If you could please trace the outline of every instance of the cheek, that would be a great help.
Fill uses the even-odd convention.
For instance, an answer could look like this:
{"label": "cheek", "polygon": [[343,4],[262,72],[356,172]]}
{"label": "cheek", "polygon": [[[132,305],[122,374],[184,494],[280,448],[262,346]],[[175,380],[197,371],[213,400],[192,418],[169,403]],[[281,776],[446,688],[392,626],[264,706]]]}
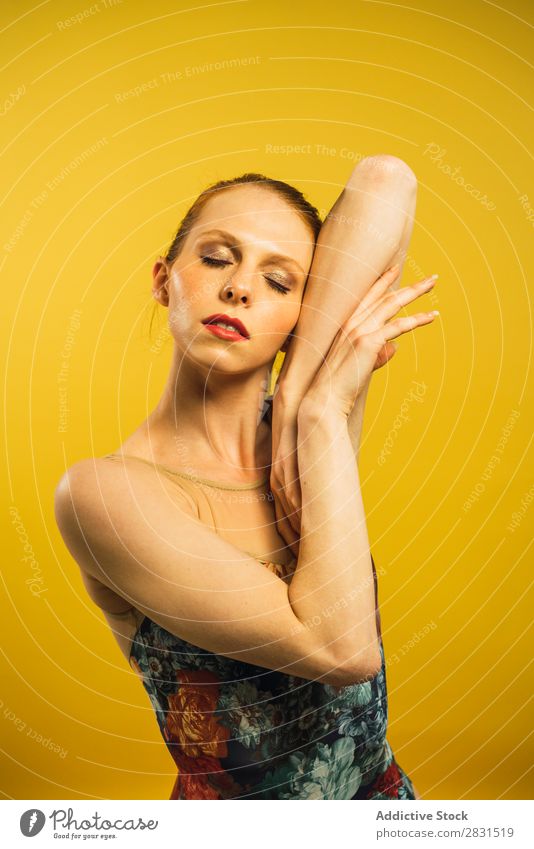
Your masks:
{"label": "cheek", "polygon": [[169,324],[170,328],[178,332],[183,331],[190,323],[189,317],[190,313],[189,301],[182,291],[178,291],[174,286],[169,292]]}
{"label": "cheek", "polygon": [[170,328],[181,335],[185,333],[197,332],[200,328],[200,319],[209,312],[209,308],[203,309],[203,304],[210,301],[211,288],[205,281],[190,279],[185,275],[176,275],[169,289],[169,322]]}
{"label": "cheek", "polygon": [[[270,332],[276,335],[287,336],[295,326],[298,320],[302,302],[293,300],[288,303],[274,307],[265,318],[265,322],[264,326],[269,328]],[[288,298],[290,296],[280,296]]]}

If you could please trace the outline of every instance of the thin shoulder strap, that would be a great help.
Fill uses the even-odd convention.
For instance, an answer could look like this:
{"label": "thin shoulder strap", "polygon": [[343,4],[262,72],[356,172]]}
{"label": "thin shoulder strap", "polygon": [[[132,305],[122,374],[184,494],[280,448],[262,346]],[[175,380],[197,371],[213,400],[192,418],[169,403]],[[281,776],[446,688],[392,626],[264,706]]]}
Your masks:
{"label": "thin shoulder strap", "polygon": [[224,483],[210,479],[204,478],[197,475],[171,469],[164,465],[134,455],[124,454],[109,454],[104,456],[105,458],[116,459],[134,459],[149,465],[154,468],[159,468],[164,472],[173,476],[178,476],[185,479],[219,489],[231,490],[233,491],[254,489],[264,485],[269,481],[269,474],[258,481],[247,484],[242,484],[238,486]]}
{"label": "thin shoulder strap", "polygon": [[112,453],[104,455],[104,459],[115,459],[119,460],[126,459],[132,459],[137,460],[151,466],[165,470],[170,471],[165,466],[138,456],[137,455],[121,454],[114,454]]}

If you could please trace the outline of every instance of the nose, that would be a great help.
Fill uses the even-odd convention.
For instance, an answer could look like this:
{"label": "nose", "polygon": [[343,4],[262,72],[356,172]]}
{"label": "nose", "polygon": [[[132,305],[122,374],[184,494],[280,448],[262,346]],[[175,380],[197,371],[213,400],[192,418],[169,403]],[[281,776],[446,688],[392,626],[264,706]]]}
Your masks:
{"label": "nose", "polygon": [[236,303],[249,304],[251,300],[251,286],[249,280],[243,273],[239,275],[234,275],[231,280],[224,284],[222,288],[222,297],[225,302],[231,302]]}

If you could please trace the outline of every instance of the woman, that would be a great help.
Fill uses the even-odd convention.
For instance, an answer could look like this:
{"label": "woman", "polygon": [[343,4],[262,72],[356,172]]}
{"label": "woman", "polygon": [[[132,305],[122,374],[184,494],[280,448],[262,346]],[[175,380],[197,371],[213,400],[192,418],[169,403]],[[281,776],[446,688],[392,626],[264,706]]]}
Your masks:
{"label": "woman", "polygon": [[[386,738],[387,696],[374,563],[370,554],[355,457],[359,428],[349,425],[373,370],[393,355],[392,339],[432,320],[428,313],[395,319],[400,308],[431,288],[433,280],[392,293],[399,269],[388,270],[377,279],[327,346],[328,354],[300,397],[286,370],[283,397],[287,399],[282,441],[287,447],[296,433],[296,448],[277,464],[290,481],[294,454],[298,461],[299,493],[286,501],[290,517],[274,504],[268,478],[272,463],[271,404],[265,402],[269,376],[278,350],[286,350],[299,321],[307,278],[320,267],[313,257],[321,222],[316,211],[295,188],[255,173],[207,188],[188,212],[168,253],[154,265],[153,295],[169,309],[169,324],[174,341],[173,361],[161,401],[143,424],[112,454],[74,464],[61,479],[56,491],[56,517],[65,542],[78,563],[89,594],[104,613],[121,648],[147,690],[163,736],[179,771],[170,799],[415,799],[415,788],[394,757]],[[314,346],[329,342],[323,325]]]}

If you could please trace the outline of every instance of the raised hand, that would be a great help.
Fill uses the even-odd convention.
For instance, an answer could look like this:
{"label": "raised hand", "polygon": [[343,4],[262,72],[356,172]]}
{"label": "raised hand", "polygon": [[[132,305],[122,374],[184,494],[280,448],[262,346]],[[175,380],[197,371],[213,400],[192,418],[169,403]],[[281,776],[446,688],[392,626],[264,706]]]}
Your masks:
{"label": "raised hand", "polygon": [[[393,357],[397,347],[391,340],[402,334],[432,321],[436,313],[421,313],[386,323],[404,306],[430,290],[436,282],[436,276],[396,291],[388,291],[398,275],[400,267],[394,266],[383,273],[370,288],[353,313],[341,328],[307,393],[307,403],[337,404],[347,418],[371,371],[379,369]],[[286,393],[279,395],[275,391],[272,420],[273,448],[270,484],[274,499],[278,532],[297,558],[300,529],[301,494],[298,474],[297,451],[297,411],[304,399]]]}
{"label": "raised hand", "polygon": [[393,269],[385,272],[371,287],[354,312],[343,325],[334,339],[322,365],[317,373],[301,403],[334,407],[348,418],[355,402],[371,373],[394,355],[397,346],[391,340],[432,322],[439,313],[435,311],[421,312],[408,316],[394,318],[400,309],[432,289],[436,282],[437,274],[418,283],[391,292],[387,290],[398,272]]}

